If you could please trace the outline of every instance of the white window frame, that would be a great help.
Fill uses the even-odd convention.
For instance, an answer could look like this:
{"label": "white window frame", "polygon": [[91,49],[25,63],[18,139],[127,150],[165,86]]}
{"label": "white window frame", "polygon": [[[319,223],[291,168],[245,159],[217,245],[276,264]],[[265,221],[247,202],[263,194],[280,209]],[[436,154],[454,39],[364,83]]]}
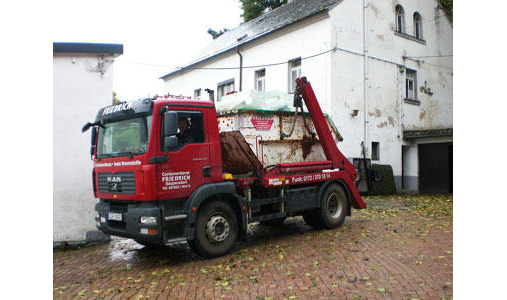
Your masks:
{"label": "white window frame", "polygon": [[406,69],[406,76],[405,85],[406,91],[405,96],[406,94],[406,99],[411,100],[417,100],[417,74],[416,70]]}
{"label": "white window frame", "polygon": [[217,83],[217,101],[220,101],[223,95],[224,97],[226,94],[235,90],[235,83],[234,78],[221,82]]}
{"label": "white window frame", "polygon": [[423,39],[422,28],[422,16],[417,12],[415,12],[413,16],[414,30],[414,37],[417,39]]}
{"label": "white window frame", "polygon": [[194,92],[194,99],[201,99],[201,97],[202,91],[200,87],[199,89],[195,89]]}
{"label": "white window frame", "polygon": [[255,76],[254,89],[260,91],[265,91],[265,69],[261,69],[256,71],[255,72]]}
{"label": "white window frame", "polygon": [[300,57],[295,59],[289,60],[288,66],[289,64],[288,71],[288,83],[289,81],[288,87],[289,93],[294,93],[296,86],[295,78],[301,77],[301,59]]}
{"label": "white window frame", "polygon": [[395,10],[395,14],[396,18],[395,22],[396,26],[396,31],[400,33],[405,33],[405,14],[404,9],[401,5],[397,4]]}

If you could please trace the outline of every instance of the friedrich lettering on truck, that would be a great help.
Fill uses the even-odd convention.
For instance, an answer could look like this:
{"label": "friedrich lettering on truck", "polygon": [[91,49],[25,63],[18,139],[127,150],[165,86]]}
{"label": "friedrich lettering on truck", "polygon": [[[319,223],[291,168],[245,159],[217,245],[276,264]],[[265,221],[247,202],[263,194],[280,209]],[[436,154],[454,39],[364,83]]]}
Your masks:
{"label": "friedrich lettering on truck", "polygon": [[[319,139],[324,160],[306,160],[306,156],[299,162],[280,161],[267,166],[262,155],[264,143],[258,143],[252,148],[241,131],[225,129],[219,126],[214,102],[173,96],[155,97],[117,104],[100,109],[94,122],[87,123],[83,128],[83,132],[91,128],[91,143],[90,154],[94,162],[92,181],[94,195],[98,200],[95,206],[97,228],[107,234],[134,239],[144,245],[186,242],[198,254],[205,257],[218,257],[232,250],[238,239],[245,239],[248,224],[259,222],[266,224],[281,224],[288,216],[302,216],[306,223],[314,227],[331,229],[341,226],[351,213],[351,208],[362,209],[367,207],[356,189],[357,171],[339,150],[309,82],[303,77],[296,80],[297,86],[294,96],[295,110],[302,109],[305,102],[315,133],[305,126],[311,136]],[[272,133],[276,128],[273,116],[254,116],[249,119],[252,124],[251,130],[261,134]],[[288,134],[281,132],[278,142],[284,146],[283,139],[291,137],[292,131]]]}

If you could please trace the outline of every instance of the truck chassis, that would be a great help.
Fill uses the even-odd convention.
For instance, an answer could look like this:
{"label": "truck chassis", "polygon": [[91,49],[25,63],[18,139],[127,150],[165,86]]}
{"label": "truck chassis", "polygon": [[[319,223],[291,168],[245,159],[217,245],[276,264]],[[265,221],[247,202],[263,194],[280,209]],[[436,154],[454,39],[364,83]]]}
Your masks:
{"label": "truck chassis", "polygon": [[[301,98],[305,101],[327,160],[297,163],[284,163],[259,169],[254,176],[224,176],[222,181],[204,184],[196,188],[188,197],[151,201],[121,200],[101,197],[95,207],[97,227],[105,233],[134,239],[143,244],[167,244],[186,241],[195,252],[204,257],[215,257],[223,255],[231,250],[238,239],[245,239],[248,224],[256,222],[279,224],[287,217],[301,215],[306,223],[314,227],[332,229],[342,225],[346,217],[351,215],[351,208],[362,209],[366,207],[354,183],[357,178],[357,171],[338,149],[332,137],[320,107],[309,82],[303,77],[296,80],[295,105],[301,105]],[[167,156],[150,157],[150,164],[156,165],[167,161]],[[100,174],[94,169],[94,185],[95,193],[99,186]],[[89,125],[101,126],[97,123]]]}

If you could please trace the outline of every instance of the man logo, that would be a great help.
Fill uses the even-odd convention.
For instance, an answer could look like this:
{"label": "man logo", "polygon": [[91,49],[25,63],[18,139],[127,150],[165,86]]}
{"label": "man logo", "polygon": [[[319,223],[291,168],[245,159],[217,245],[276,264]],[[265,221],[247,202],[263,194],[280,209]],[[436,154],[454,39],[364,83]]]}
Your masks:
{"label": "man logo", "polygon": [[121,183],[122,181],[121,177],[119,176],[112,177],[108,176],[107,178],[107,182],[110,183]]}

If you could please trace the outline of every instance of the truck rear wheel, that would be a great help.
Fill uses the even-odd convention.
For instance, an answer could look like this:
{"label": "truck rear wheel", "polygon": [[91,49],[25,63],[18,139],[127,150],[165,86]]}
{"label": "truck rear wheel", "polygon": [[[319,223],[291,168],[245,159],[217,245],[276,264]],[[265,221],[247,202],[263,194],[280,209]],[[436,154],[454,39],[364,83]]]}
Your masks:
{"label": "truck rear wheel", "polygon": [[232,249],[236,242],[238,237],[238,228],[236,216],[229,204],[223,201],[213,201],[203,205],[199,210],[196,217],[195,226],[195,239],[188,242],[189,246],[198,254],[204,257],[210,258],[224,255]]}
{"label": "truck rear wheel", "polygon": [[348,206],[348,199],[345,191],[339,184],[331,184],[325,190],[320,201],[320,208],[305,212],[302,215],[305,223],[315,228],[319,229],[324,227],[330,229],[340,227],[344,222],[346,217]]}
{"label": "truck rear wheel", "polygon": [[348,200],[347,195],[343,187],[337,184],[330,184],[325,190],[321,199],[321,206],[319,215],[320,223],[326,228],[330,229],[340,227],[344,222],[346,217],[348,206]]}

